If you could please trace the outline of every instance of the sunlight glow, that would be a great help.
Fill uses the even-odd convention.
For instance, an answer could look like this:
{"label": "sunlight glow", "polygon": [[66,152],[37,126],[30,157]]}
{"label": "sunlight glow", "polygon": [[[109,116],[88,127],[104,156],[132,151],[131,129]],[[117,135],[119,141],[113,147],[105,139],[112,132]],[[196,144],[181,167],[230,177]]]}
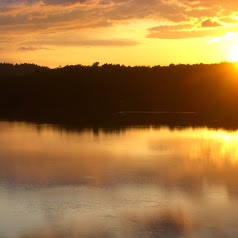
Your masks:
{"label": "sunlight glow", "polygon": [[229,58],[229,61],[234,62],[238,62],[238,44],[237,44],[233,47],[232,48],[229,53],[229,57],[228,55]]}

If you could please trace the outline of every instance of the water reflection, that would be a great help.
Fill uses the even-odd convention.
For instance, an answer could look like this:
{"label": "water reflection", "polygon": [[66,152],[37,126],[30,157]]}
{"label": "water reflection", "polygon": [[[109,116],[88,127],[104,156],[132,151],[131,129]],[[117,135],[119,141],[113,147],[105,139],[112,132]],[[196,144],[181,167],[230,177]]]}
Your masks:
{"label": "water reflection", "polygon": [[65,132],[49,125],[39,126],[33,124],[0,122],[0,218],[5,220],[0,225],[0,237],[32,237],[36,238],[67,237],[216,237],[236,237],[238,233],[238,176],[238,132],[203,128],[169,129],[165,127],[161,128],[131,128],[119,133],[105,133],[99,130],[96,136],[92,130],[77,132]]}

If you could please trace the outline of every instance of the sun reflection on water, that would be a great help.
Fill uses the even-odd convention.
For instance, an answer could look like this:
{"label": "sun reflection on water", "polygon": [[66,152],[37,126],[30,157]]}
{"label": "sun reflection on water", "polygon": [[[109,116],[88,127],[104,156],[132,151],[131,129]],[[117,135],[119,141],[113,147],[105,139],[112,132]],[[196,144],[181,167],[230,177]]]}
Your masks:
{"label": "sun reflection on water", "polygon": [[238,236],[238,169],[238,131],[228,131],[220,129],[198,128],[169,129],[168,127],[154,128],[133,128],[111,133],[105,133],[102,129],[95,134],[89,129],[78,132],[61,130],[51,126],[36,126],[32,124],[10,123],[0,123],[0,217],[4,222],[0,224],[0,236],[17,238],[86,237],[136,237],[143,238],[152,235],[156,237],[187,237],[225,237],[232,238]]}

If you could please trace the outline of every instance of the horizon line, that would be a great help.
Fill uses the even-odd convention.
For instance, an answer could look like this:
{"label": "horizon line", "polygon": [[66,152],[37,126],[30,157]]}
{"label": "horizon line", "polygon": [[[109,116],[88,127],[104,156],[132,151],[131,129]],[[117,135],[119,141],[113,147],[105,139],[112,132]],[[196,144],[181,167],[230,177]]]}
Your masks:
{"label": "horizon line", "polygon": [[104,63],[106,62],[101,63],[97,61],[95,61],[91,64],[79,64],[81,63],[75,64],[69,64],[61,65],[54,67],[39,64],[35,63],[23,62],[25,63],[5,62],[0,62],[0,66],[2,64],[9,64],[14,66],[18,65],[22,65],[26,64],[31,65],[35,65],[41,67],[46,67],[50,69],[53,69],[64,68],[68,66],[78,66],[91,67],[96,63],[97,63],[97,67],[100,67],[104,65],[108,65],[130,67],[146,67],[150,68],[157,67],[162,67],[179,66],[183,65],[186,66],[205,65],[213,65],[226,64],[224,63],[231,64],[238,64],[238,61],[228,61],[224,60],[224,61],[209,63],[202,63],[204,62],[196,63],[172,63],[165,65],[159,65],[161,64],[153,65],[131,65],[116,63]]}

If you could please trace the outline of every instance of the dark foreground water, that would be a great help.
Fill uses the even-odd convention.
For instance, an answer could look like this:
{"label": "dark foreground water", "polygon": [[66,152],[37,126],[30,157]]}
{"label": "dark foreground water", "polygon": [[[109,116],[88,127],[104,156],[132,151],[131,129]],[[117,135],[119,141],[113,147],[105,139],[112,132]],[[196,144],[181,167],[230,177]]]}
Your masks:
{"label": "dark foreground water", "polygon": [[238,237],[238,131],[215,130],[206,128],[170,129],[166,127],[158,128],[133,128],[115,132],[95,131],[89,129],[81,132],[61,130],[49,125],[39,126],[33,124],[6,122],[0,122],[0,238],[59,238],[63,237],[88,238],[98,237],[133,238],[151,237],[172,238],[230,238]]}

